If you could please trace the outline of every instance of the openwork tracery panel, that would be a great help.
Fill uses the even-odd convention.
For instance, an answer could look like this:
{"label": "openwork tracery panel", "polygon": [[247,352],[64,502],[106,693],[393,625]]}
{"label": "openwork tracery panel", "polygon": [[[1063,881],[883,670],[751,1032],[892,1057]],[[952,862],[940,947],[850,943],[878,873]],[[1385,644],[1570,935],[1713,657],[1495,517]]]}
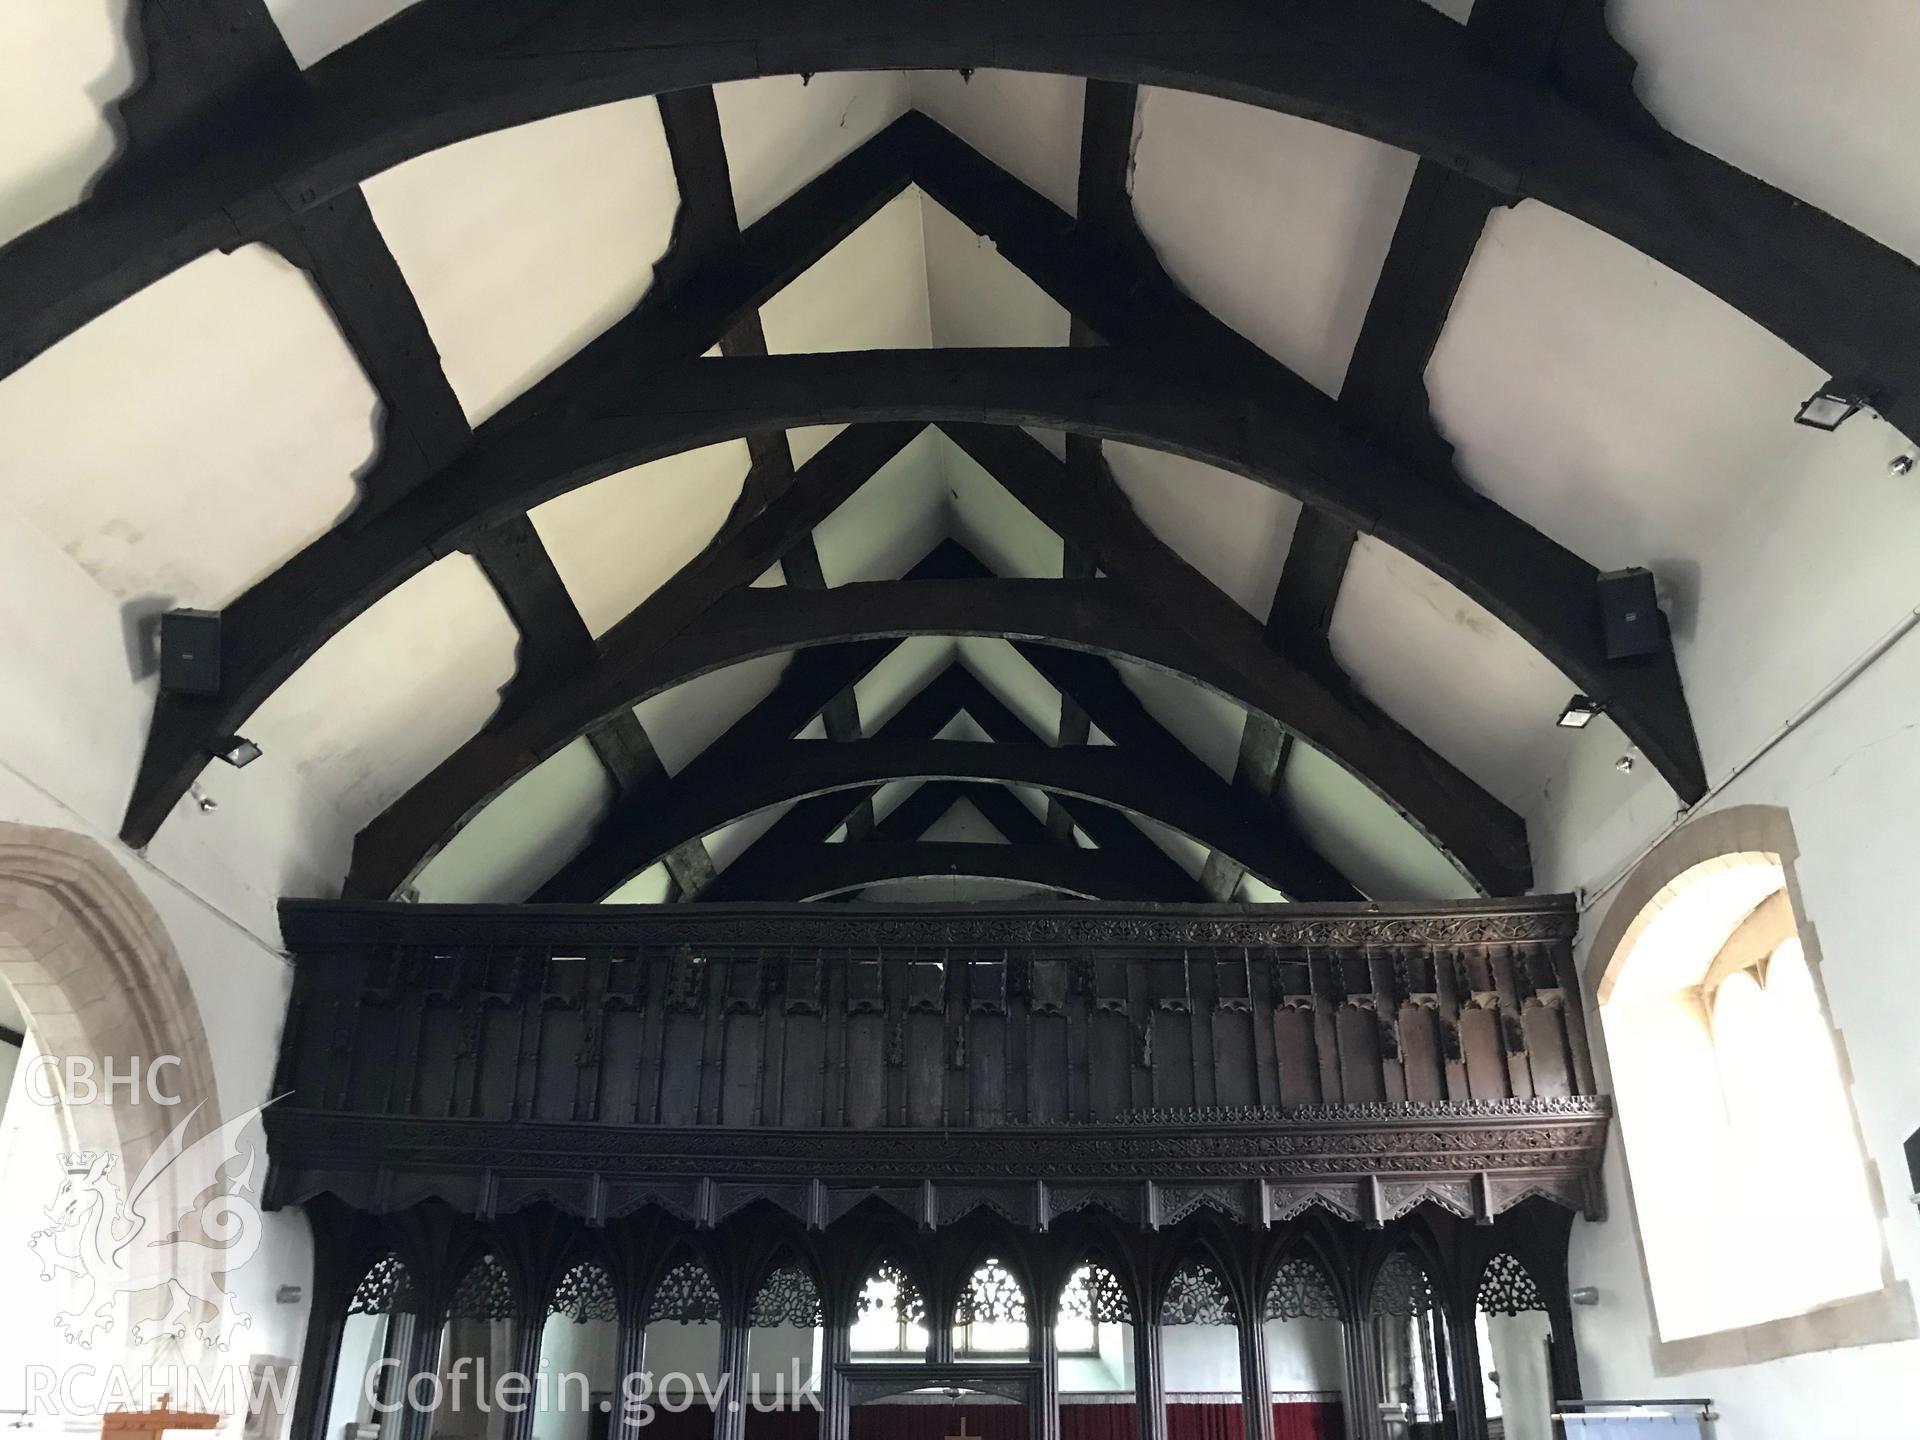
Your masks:
{"label": "openwork tracery panel", "polygon": [[1395,1251],[1382,1266],[1376,1278],[1368,1303],[1368,1314],[1411,1317],[1432,1310],[1435,1304],[1431,1283],[1424,1269],[1404,1251]]}
{"label": "openwork tracery panel", "polygon": [[592,1321],[616,1322],[619,1315],[617,1297],[611,1280],[604,1268],[594,1261],[582,1261],[569,1268],[556,1287],[548,1305],[549,1314],[562,1316],[582,1324]]}
{"label": "openwork tracery panel", "polygon": [[1017,1278],[998,1260],[989,1258],[976,1268],[956,1302],[954,1318],[956,1324],[1026,1324],[1028,1317],[1027,1301],[1024,1289]]}
{"label": "openwork tracery panel", "polygon": [[1487,1314],[1513,1316],[1532,1311],[1545,1312],[1546,1305],[1530,1273],[1518,1259],[1509,1253],[1501,1252],[1491,1259],[1483,1272],[1476,1298],[1477,1309]]}
{"label": "openwork tracery panel", "polygon": [[374,1263],[360,1282],[349,1303],[348,1314],[380,1315],[419,1312],[419,1297],[407,1268],[396,1256],[389,1254]]}
{"label": "openwork tracery panel", "polygon": [[662,1278],[650,1298],[644,1323],[667,1322],[688,1324],[717,1323],[721,1318],[721,1305],[717,1289],[706,1266],[696,1259],[688,1258],[679,1262]]}
{"label": "openwork tracery panel", "polygon": [[788,1261],[769,1274],[755,1298],[749,1313],[749,1325],[756,1328],[769,1328],[782,1325],[804,1328],[817,1327],[823,1323],[823,1309],[818,1289],[811,1275],[798,1262]]}
{"label": "openwork tracery panel", "polygon": [[448,1306],[448,1318],[456,1320],[495,1321],[513,1319],[517,1312],[517,1303],[511,1278],[495,1256],[487,1254],[470,1267],[455,1290]]}
{"label": "openwork tracery panel", "polygon": [[1235,1325],[1238,1319],[1232,1297],[1213,1268],[1201,1260],[1191,1259],[1182,1263],[1173,1275],[1161,1306],[1160,1321],[1161,1325]]}
{"label": "openwork tracery panel", "polygon": [[925,1325],[926,1309],[923,1295],[909,1274],[894,1260],[886,1259],[877,1266],[864,1285],[858,1300],[858,1317],[864,1321],[882,1314],[898,1325]]}
{"label": "openwork tracery panel", "polygon": [[1108,1268],[1096,1262],[1090,1262],[1074,1272],[1062,1290],[1060,1308],[1063,1316],[1091,1324],[1132,1324],[1134,1319],[1130,1298],[1125,1288]]}
{"label": "openwork tracery panel", "polygon": [[1323,1269],[1308,1257],[1296,1255],[1282,1261],[1266,1294],[1262,1318],[1270,1320],[1313,1319],[1342,1320],[1341,1308]]}

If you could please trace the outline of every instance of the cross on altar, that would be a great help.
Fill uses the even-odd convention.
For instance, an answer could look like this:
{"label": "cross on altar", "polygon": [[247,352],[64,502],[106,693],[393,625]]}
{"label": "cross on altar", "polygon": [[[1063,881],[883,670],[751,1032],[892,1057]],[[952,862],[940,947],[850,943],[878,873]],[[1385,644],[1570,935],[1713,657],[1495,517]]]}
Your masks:
{"label": "cross on altar", "polygon": [[147,1412],[111,1411],[102,1417],[102,1440],[157,1440],[166,1430],[211,1429],[218,1425],[220,1417],[210,1412],[175,1411],[170,1408],[170,1394],[163,1394],[154,1410]]}
{"label": "cross on altar", "polygon": [[981,1440],[981,1437],[969,1435],[967,1428],[967,1421],[964,1413],[960,1420],[957,1433],[944,1437],[944,1440]]}

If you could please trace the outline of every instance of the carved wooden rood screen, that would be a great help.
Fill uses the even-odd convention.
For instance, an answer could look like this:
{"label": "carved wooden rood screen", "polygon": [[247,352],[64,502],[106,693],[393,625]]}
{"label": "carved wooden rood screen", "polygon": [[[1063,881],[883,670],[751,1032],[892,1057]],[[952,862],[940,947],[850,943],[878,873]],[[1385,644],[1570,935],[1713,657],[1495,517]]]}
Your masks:
{"label": "carved wooden rood screen", "polygon": [[[742,1401],[639,1407],[662,1440],[1320,1440],[1521,1434],[1511,1395],[1577,1398],[1564,1254],[1575,1214],[1594,1214],[1610,1105],[1595,1089],[1569,947],[1576,922],[1568,901],[1554,897],[1441,906],[910,908],[793,906],[468,908],[287,902],[282,918],[296,973],[269,1133],[269,1204],[306,1206],[317,1236],[314,1309],[296,1407],[294,1440],[592,1440],[637,1423],[633,1385],[676,1369],[729,1384]],[[557,1372],[584,1356],[594,1403],[569,1420],[532,1405],[458,1418],[445,1398],[480,1374]]]}

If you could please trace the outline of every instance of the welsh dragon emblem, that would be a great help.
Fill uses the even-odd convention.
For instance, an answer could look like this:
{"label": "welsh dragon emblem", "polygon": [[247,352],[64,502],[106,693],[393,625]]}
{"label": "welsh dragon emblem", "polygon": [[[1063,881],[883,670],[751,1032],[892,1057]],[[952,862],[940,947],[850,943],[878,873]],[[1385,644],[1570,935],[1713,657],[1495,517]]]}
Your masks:
{"label": "welsh dragon emblem", "polygon": [[90,1350],[96,1337],[113,1329],[121,1302],[164,1288],[169,1293],[166,1313],[133,1326],[128,1334],[133,1345],[192,1334],[221,1351],[229,1349],[236,1331],[251,1325],[251,1316],[237,1307],[225,1281],[258,1250],[263,1224],[257,1203],[251,1199],[256,1153],[238,1138],[265,1106],[253,1109],[188,1145],[184,1137],[198,1105],[164,1138],[124,1194],[115,1175],[119,1157],[89,1150],[60,1156],[64,1177],[45,1213],[52,1224],[33,1233],[28,1244],[40,1262],[44,1282],[63,1272],[73,1276],[77,1302],[54,1321],[68,1342]]}

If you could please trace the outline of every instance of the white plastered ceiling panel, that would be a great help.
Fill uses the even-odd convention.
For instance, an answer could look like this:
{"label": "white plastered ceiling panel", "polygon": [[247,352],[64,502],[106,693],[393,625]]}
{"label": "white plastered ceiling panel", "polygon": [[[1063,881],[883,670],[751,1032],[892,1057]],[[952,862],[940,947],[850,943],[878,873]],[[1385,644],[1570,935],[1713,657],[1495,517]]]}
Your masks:
{"label": "white plastered ceiling panel", "polygon": [[910,79],[911,103],[1071,215],[1076,209],[1085,82],[1075,77],[996,70],[980,70],[965,78],[953,71],[915,72]]}
{"label": "white plastered ceiling panel", "polygon": [[745,440],[732,440],[636,467],[560,496],[530,512],[534,525],[589,630],[598,637],[699,554],[714,539],[738,498],[752,461]]}
{"label": "white plastered ceiling panel", "polygon": [[290,760],[317,793],[328,797],[354,829],[363,826],[479,729],[497,706],[499,692],[513,676],[518,634],[475,561],[456,554],[432,565],[382,598],[326,643],[251,719],[248,732],[276,757]]}
{"label": "white plastered ceiling panel", "polygon": [[455,393],[474,424],[491,415],[630,310],[650,286],[654,264],[668,247],[679,199],[657,103],[645,97],[560,115],[470,139],[410,160],[366,182],[363,189],[375,218],[415,296]]}
{"label": "white plastered ceiling panel", "polygon": [[613,801],[613,784],[589,741],[581,737],[525,775],[469,823],[421,873],[414,885],[419,899],[427,903],[507,903],[527,899],[585,844]]}
{"label": "white plastered ceiling panel", "polygon": [[727,83],[714,88],[740,225],[748,226],[834,163],[860,146],[908,109],[908,76],[898,72],[857,72],[785,77]]}
{"label": "white plastered ceiling panel", "polygon": [[375,455],[376,396],[305,275],[262,246],[248,246],[230,256],[210,255],[149,286],[0,384],[0,494],[116,598],[156,612],[172,605],[221,608],[331,527],[358,499],[354,477]]}
{"label": "white plastered ceiling panel", "polygon": [[635,710],[668,774],[678,774],[714,739],[772,692],[791,656],[781,652],[716,670],[641,702]]}
{"label": "white plastered ceiling panel", "polygon": [[922,195],[911,187],[894,198],[761,309],[769,353],[784,354],[873,349],[926,348],[931,344],[925,255],[920,216]]}
{"label": "white plastered ceiling panel", "polygon": [[1192,93],[1148,88],[1142,91],[1133,193],[1138,222],[1175,279],[1214,314],[1327,393],[1338,394],[1416,164],[1416,157],[1363,137],[1297,118]]}
{"label": "white plastered ceiling panel", "polygon": [[266,6],[299,66],[305,68],[404,10],[418,0],[265,0]]}
{"label": "white plastered ceiling panel", "polygon": [[132,86],[137,68],[128,41],[128,0],[11,0],[0,8],[0,164],[0,244],[78,204],[118,149],[109,107]]}
{"label": "white plastered ceiling panel", "polygon": [[[1821,373],[1701,290],[1577,221],[1530,203],[1494,213],[1426,379],[1467,481],[1597,565],[1652,564],[1667,592],[1690,690],[1714,685],[1716,655],[1811,674],[1827,659],[1735,633],[1738,563],[1764,541],[1741,518],[1759,498],[1856,483],[1852,470],[1892,458],[1869,420],[1826,442],[1792,429],[1791,414]],[[0,481],[7,499],[125,604],[224,604],[340,518],[376,445],[376,400],[305,279],[264,249],[200,261],[125,304],[0,387]],[[644,295],[680,204],[655,102],[641,98],[482,137],[405,163],[365,187],[469,417],[482,420]],[[1414,166],[1413,156],[1338,130],[1210,98],[1148,88],[1140,96],[1132,180],[1141,226],[1177,281],[1228,323],[1328,393],[1338,393]],[[1904,75],[1912,47],[1812,42],[1913,28],[1892,0],[1845,0],[1837,18],[1785,2],[1615,0],[1613,24],[1642,60],[1641,93],[1675,130],[1916,254],[1920,222],[1904,203],[1920,164],[1898,141],[1920,116]],[[249,728],[359,825],[485,720],[513,667],[513,629],[472,561],[453,556],[383,600],[326,648]],[[1332,646],[1364,692],[1510,806],[1529,808],[1575,743],[1551,725],[1573,685],[1469,598],[1378,541],[1360,540],[1333,619]],[[777,78],[718,87],[740,220],[748,224],[914,104],[1065,210],[1076,206],[1083,82],[991,71]],[[916,190],[909,189],[765,309],[774,353],[940,345],[1064,345],[1067,316],[982,240]],[[117,0],[24,0],[0,13],[0,122],[15,139],[0,160],[0,237],[71,205],[113,149],[106,106],[132,77]],[[537,509],[533,520],[590,629],[601,634],[711,539],[739,494],[748,452],[738,440],[621,473]],[[818,530],[828,582],[893,578],[949,535],[1003,576],[1059,575],[1062,544],[939,433],[927,433]],[[1166,543],[1264,621],[1300,508],[1290,497],[1184,459],[1110,443],[1107,456],[1127,498]],[[445,898],[515,898],[584,837],[610,796],[589,746],[576,742],[511,790],[427,870],[421,892]],[[1361,888],[1383,898],[1466,893],[1452,867],[1392,809],[1323,755],[1294,746],[1277,801]],[[945,664],[960,660],[1044,738],[1057,736],[1060,697],[1003,641],[911,641],[857,692],[871,732]],[[778,681],[782,656],[708,676],[638,707],[665,765],[676,772]],[[1223,779],[1233,774],[1244,717],[1237,706],[1172,676],[1121,667],[1149,710]],[[397,0],[269,0],[296,57],[306,65],[402,8]],[[779,810],[708,838],[724,864]],[[1733,754],[1744,737],[1733,720],[1702,728],[1710,754]],[[819,426],[791,438],[798,463],[834,432]],[[1194,870],[1197,849],[1160,833],[1155,838]],[[658,872],[625,888],[633,896],[665,894]]]}

